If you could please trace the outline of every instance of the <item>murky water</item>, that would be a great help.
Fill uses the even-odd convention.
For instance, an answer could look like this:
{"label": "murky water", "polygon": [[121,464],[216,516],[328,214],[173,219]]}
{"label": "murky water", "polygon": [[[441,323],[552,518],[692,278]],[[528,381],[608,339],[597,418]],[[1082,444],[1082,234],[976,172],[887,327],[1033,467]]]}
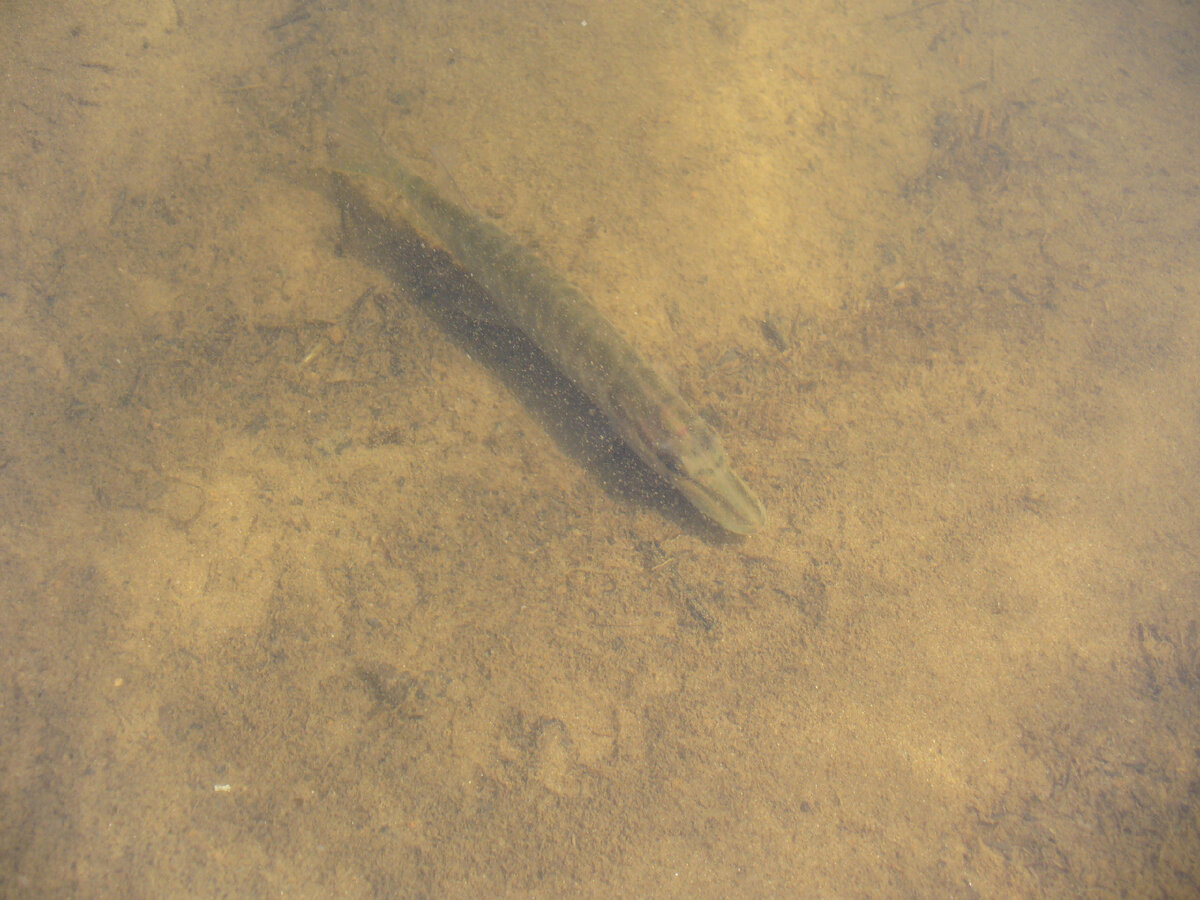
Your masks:
{"label": "murky water", "polygon": [[[0,892],[7,896],[829,896],[1190,896],[1200,891],[1200,553],[1200,119],[1200,22],[1191,4],[834,3],[540,4],[183,3],[43,4],[9,1],[0,40],[0,673]],[[397,248],[384,265],[349,234],[324,162],[323,124],[346,108],[372,122],[401,153],[577,282],[640,352],[664,367],[716,428],[769,512],[765,529],[744,541],[717,535],[650,477],[531,345],[467,308],[486,299],[449,257],[405,231],[403,205],[376,184],[357,187]]]}

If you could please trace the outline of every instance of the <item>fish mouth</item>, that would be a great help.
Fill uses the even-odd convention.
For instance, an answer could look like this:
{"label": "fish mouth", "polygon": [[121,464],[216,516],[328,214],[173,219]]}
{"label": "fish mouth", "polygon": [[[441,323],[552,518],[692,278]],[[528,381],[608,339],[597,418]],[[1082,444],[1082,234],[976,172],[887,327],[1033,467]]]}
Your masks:
{"label": "fish mouth", "polygon": [[681,479],[675,482],[676,488],[704,515],[729,532],[740,535],[747,535],[760,531],[765,521],[765,511],[761,502],[741,479],[729,468],[712,473],[705,483]]}

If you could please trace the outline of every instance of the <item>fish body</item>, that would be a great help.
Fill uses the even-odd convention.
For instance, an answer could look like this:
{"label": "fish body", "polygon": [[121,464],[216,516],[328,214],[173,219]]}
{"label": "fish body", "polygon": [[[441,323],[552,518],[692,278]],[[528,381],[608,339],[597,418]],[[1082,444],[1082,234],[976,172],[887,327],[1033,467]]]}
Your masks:
{"label": "fish body", "polygon": [[747,534],[757,531],[765,521],[762,503],[732,469],[719,436],[661,375],[648,365],[589,300],[583,292],[503,230],[442,196],[435,188],[389,155],[374,136],[351,129],[338,133],[331,150],[336,170],[380,178],[398,189],[429,230],[490,295],[507,318],[526,335],[596,404],[619,434],[648,467],[687,498],[702,514],[732,533]]}

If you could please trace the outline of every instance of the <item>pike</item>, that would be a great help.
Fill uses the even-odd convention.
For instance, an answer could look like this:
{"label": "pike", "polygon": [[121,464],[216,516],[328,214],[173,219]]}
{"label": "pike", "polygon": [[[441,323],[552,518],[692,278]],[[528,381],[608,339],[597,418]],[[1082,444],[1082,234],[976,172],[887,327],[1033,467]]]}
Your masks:
{"label": "pike", "polygon": [[761,529],[765,515],[761,502],[732,469],[719,436],[661,375],[648,365],[578,288],[564,278],[503,230],[441,196],[427,181],[412,173],[385,150],[379,138],[366,128],[338,128],[329,148],[335,171],[377,178],[395,187],[433,235],[490,295],[508,320],[532,340],[558,369],[589,397],[644,463],[712,521],[734,534],[749,534]]}

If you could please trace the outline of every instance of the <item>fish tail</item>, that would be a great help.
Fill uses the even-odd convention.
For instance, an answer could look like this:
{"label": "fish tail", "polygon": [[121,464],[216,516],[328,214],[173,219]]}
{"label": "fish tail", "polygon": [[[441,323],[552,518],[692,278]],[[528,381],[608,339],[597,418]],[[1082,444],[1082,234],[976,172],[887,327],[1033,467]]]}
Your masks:
{"label": "fish tail", "polygon": [[348,175],[360,175],[402,183],[409,179],[409,175],[386,150],[382,139],[369,122],[359,114],[349,113],[340,113],[330,116],[326,126],[326,145],[330,167],[333,171]]}

